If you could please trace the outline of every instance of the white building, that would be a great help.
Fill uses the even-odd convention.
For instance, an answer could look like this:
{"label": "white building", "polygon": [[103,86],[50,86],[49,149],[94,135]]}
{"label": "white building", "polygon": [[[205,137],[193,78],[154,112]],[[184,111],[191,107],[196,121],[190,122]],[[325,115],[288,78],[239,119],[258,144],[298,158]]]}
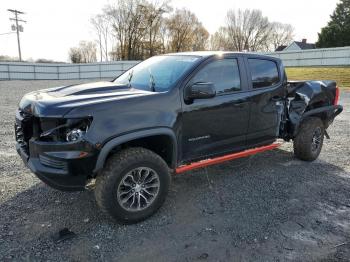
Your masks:
{"label": "white building", "polygon": [[302,39],[302,41],[301,42],[297,41],[292,42],[290,45],[286,46],[280,46],[274,51],[297,51],[311,49],[315,49],[316,47],[317,46],[313,43],[307,43],[307,39]]}

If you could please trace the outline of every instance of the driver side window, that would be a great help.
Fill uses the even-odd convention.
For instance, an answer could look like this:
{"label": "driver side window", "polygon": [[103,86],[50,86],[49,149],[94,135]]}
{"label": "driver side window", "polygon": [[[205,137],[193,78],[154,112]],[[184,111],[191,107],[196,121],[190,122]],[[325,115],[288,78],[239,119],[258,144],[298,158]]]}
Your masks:
{"label": "driver side window", "polygon": [[232,92],[241,90],[241,84],[238,63],[237,59],[224,59],[220,60],[214,61],[204,66],[194,77],[191,82],[193,83],[202,82],[210,82],[214,84],[216,91],[218,95]]}

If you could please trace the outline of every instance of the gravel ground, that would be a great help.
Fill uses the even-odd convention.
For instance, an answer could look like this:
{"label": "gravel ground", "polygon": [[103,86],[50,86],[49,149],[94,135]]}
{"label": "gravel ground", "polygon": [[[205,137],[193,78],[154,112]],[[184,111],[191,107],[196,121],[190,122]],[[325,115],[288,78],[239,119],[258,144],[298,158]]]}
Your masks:
{"label": "gravel ground", "polygon": [[[37,89],[66,84],[75,81],[0,81],[0,261],[20,260],[71,261],[109,260],[120,261],[194,261],[198,260],[221,261],[350,261],[350,93],[342,93],[341,100],[346,109],[329,129],[331,140],[326,141],[319,159],[311,164],[293,158],[291,143],[285,143],[280,149],[173,177],[173,182],[166,202],[157,214],[144,222],[134,225],[124,226],[116,224],[98,210],[92,192],[64,193],[50,188],[42,183],[25,168],[20,158],[16,155],[13,131],[14,112],[21,97],[27,92]],[[55,234],[65,226],[76,234],[73,238],[57,243],[54,239]]]}

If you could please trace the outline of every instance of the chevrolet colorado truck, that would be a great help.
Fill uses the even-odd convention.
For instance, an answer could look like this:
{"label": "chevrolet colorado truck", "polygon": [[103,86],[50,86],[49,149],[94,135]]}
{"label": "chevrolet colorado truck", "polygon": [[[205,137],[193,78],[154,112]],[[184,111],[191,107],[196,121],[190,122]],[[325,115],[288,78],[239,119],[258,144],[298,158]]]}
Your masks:
{"label": "chevrolet colorado truck", "polygon": [[279,59],[255,54],[228,52],[192,52],[156,56],[141,62],[112,81],[56,87],[32,92],[25,95],[20,102],[15,121],[16,149],[27,167],[39,178],[51,187],[67,191],[82,190],[94,183],[95,196],[99,207],[121,223],[136,223],[154,214],[164,202],[171,180],[171,174],[178,173],[274,148],[276,139],[293,141],[295,157],[307,161],[313,161],[319,156],[328,127],[342,110],[342,106],[338,105],[339,91],[334,81],[310,81],[288,82],[284,68]]}

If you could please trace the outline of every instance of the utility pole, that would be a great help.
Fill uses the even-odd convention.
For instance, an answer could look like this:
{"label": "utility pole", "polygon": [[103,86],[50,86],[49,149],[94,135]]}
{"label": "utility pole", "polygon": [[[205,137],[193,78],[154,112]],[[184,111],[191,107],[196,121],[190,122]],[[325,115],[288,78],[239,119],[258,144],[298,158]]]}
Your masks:
{"label": "utility pole", "polygon": [[15,21],[16,25],[11,27],[14,32],[16,30],[17,35],[18,49],[19,57],[19,61],[22,61],[21,51],[20,40],[20,32],[23,32],[23,28],[21,24],[20,26],[18,22],[25,22],[23,23],[27,22],[18,18],[18,17],[20,14],[24,14],[25,13],[17,10],[12,9],[8,9],[8,11],[14,14],[16,16],[14,18],[10,18],[11,21]]}

